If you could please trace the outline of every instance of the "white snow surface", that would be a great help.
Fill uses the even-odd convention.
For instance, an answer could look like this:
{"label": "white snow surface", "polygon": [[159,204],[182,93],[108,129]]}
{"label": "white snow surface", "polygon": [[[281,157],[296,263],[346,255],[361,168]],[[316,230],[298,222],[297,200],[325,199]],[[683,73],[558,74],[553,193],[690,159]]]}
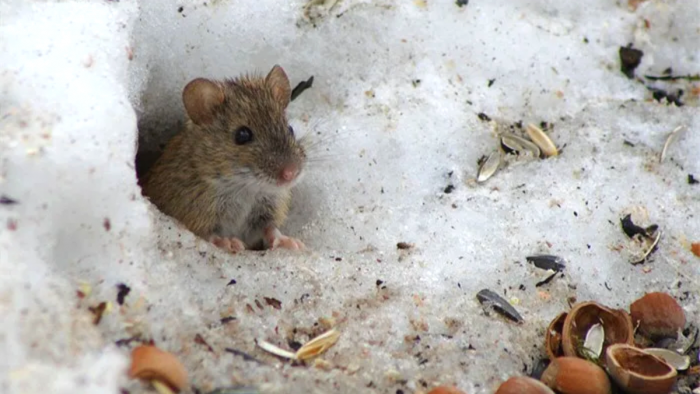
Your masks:
{"label": "white snow surface", "polygon": [[[699,323],[700,259],[690,252],[690,243],[700,241],[700,186],[688,183],[688,173],[700,178],[700,84],[687,81],[653,83],[671,92],[683,88],[682,107],[656,101],[642,83],[620,73],[619,48],[630,43],[645,53],[635,75],[687,75],[700,73],[700,8],[694,2],[647,0],[634,9],[626,1],[472,0],[460,8],[454,1],[314,1],[309,7],[297,0],[57,1],[1,0],[0,5],[0,194],[18,203],[0,205],[0,392],[12,393],[143,393],[153,389],[126,377],[130,348],[145,339],[179,356],[189,372],[191,391],[203,393],[219,387],[248,384],[265,393],[422,393],[439,384],[454,384],[468,393],[490,393],[507,377],[528,372],[543,354],[543,328],[576,297],[623,309],[647,291],[666,291],[679,299],[691,324]],[[134,161],[137,149],[152,149],[179,129],[184,116],[180,100],[182,87],[194,77],[222,78],[247,73],[266,73],[275,64],[283,65],[293,85],[314,75],[314,85],[289,106],[290,121],[300,133],[313,133],[318,141],[304,179],[296,191],[285,233],[302,239],[309,248],[304,252],[269,251],[229,255],[190,234],[140,196]],[[549,135],[563,149],[560,157],[512,163],[483,184],[474,183],[478,158],[498,147],[496,133],[518,122],[550,124]],[[290,364],[255,347],[256,338],[290,349],[290,342],[304,343],[327,328],[330,321],[342,334],[337,344],[321,356],[325,363]],[[618,223],[629,212],[640,225],[658,224],[663,233],[657,252],[644,265],[630,265],[627,238]],[[526,320],[518,325],[482,308],[474,295],[487,287],[512,302]],[[544,275],[524,258],[537,253],[556,254],[568,261],[564,275],[535,288]],[[687,126],[660,164],[658,158],[668,134],[679,125]],[[90,308],[107,301],[102,320],[95,326]],[[116,300],[118,283],[132,289],[121,306]],[[226,352],[229,347],[254,356],[260,363]],[[398,241],[413,243],[415,249],[398,250]],[[281,301],[277,310],[265,298]],[[198,334],[211,348],[195,341]],[[138,337],[127,345],[115,342]]]}

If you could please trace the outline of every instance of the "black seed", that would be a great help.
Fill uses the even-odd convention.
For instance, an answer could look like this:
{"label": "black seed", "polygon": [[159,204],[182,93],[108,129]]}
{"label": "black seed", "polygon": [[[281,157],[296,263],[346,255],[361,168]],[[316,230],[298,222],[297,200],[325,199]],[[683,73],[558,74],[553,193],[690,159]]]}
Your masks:
{"label": "black seed", "polygon": [[700,183],[692,174],[688,174],[688,178],[687,182],[692,185]]}
{"label": "black seed", "polygon": [[456,5],[460,7],[460,8],[464,6],[468,5],[468,0],[456,0]]}
{"label": "black seed", "polygon": [[482,112],[477,114],[478,118],[483,121],[489,121],[492,119],[489,116]]}
{"label": "black seed", "polygon": [[18,201],[4,195],[0,195],[0,204],[5,205],[11,205],[18,204]]}
{"label": "black seed", "polygon": [[621,62],[621,72],[627,76],[631,80],[634,76],[634,71],[639,65],[643,56],[643,52],[639,50],[632,48],[631,44],[627,47],[620,47],[619,51],[619,55]]}
{"label": "black seed", "polygon": [[444,192],[445,194],[449,194],[453,192],[452,191],[456,190],[455,189],[454,185],[450,184],[446,187],[445,186]]}
{"label": "black seed", "polygon": [[123,305],[126,296],[130,293],[131,289],[125,284],[122,283],[117,285],[118,292],[117,297],[117,302],[119,305]]}
{"label": "black seed", "polygon": [[410,249],[414,247],[414,245],[410,243],[401,241],[403,242],[397,242],[397,248],[403,250],[405,250]]}

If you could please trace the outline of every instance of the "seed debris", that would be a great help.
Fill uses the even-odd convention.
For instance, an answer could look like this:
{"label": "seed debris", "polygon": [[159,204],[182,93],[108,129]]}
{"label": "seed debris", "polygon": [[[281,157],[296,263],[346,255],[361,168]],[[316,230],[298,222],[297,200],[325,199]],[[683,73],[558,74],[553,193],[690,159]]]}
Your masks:
{"label": "seed debris", "polygon": [[685,129],[685,125],[681,125],[677,127],[669,134],[667,138],[662,151],[660,155],[660,161],[658,162],[662,163],[672,142],[677,138],[681,131]]}

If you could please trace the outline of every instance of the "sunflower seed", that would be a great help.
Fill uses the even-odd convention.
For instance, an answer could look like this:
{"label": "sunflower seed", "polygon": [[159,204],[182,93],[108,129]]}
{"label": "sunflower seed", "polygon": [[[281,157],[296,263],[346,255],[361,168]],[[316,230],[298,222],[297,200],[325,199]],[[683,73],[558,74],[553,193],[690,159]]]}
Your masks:
{"label": "sunflower seed", "polygon": [[679,125],[681,126],[676,127],[669,135],[667,138],[662,151],[660,155],[660,164],[664,159],[671,144],[677,137],[680,133],[686,127],[683,125]]}
{"label": "sunflower seed", "polygon": [[493,307],[494,310],[509,319],[519,323],[524,320],[517,310],[504,299],[494,292],[487,289],[483,289],[477,293],[477,298],[481,304],[487,307]]}
{"label": "sunflower seed", "polygon": [[537,255],[526,257],[526,260],[534,265],[538,268],[546,270],[552,270],[558,272],[564,270],[565,266],[564,259],[558,256],[550,255]]}
{"label": "sunflower seed", "polygon": [[[641,264],[645,262],[648,258],[656,249],[661,236],[661,231],[657,229],[656,234],[651,243],[645,251],[640,259],[636,259],[632,261],[632,264],[635,265]],[[644,242],[647,243],[649,242]]]}
{"label": "sunflower seed", "polygon": [[528,154],[538,159],[541,155],[541,151],[539,147],[532,142],[518,136],[511,134],[503,134],[500,140],[501,146],[506,153],[520,155],[526,155]]}
{"label": "sunflower seed", "polygon": [[532,140],[541,150],[544,155],[548,157],[558,155],[558,151],[552,140],[551,140],[543,130],[533,124],[528,124],[526,127],[526,131]]}
{"label": "sunflower seed", "polygon": [[501,163],[501,150],[493,152],[480,164],[476,180],[480,183],[485,181],[495,174],[500,167]]}

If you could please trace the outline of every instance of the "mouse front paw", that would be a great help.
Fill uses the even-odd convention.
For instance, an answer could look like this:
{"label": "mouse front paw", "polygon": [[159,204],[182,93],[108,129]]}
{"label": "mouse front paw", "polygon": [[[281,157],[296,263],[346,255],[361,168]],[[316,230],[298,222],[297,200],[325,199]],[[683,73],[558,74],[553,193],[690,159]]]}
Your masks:
{"label": "mouse front paw", "polygon": [[299,240],[295,238],[289,237],[284,235],[275,227],[268,227],[265,231],[265,239],[270,249],[282,248],[292,250],[302,250],[306,248],[304,244]]}
{"label": "mouse front paw", "polygon": [[234,237],[228,238],[221,237],[217,236],[210,236],[210,242],[214,244],[214,245],[231,253],[238,253],[244,251],[246,248],[245,244],[239,239]]}

